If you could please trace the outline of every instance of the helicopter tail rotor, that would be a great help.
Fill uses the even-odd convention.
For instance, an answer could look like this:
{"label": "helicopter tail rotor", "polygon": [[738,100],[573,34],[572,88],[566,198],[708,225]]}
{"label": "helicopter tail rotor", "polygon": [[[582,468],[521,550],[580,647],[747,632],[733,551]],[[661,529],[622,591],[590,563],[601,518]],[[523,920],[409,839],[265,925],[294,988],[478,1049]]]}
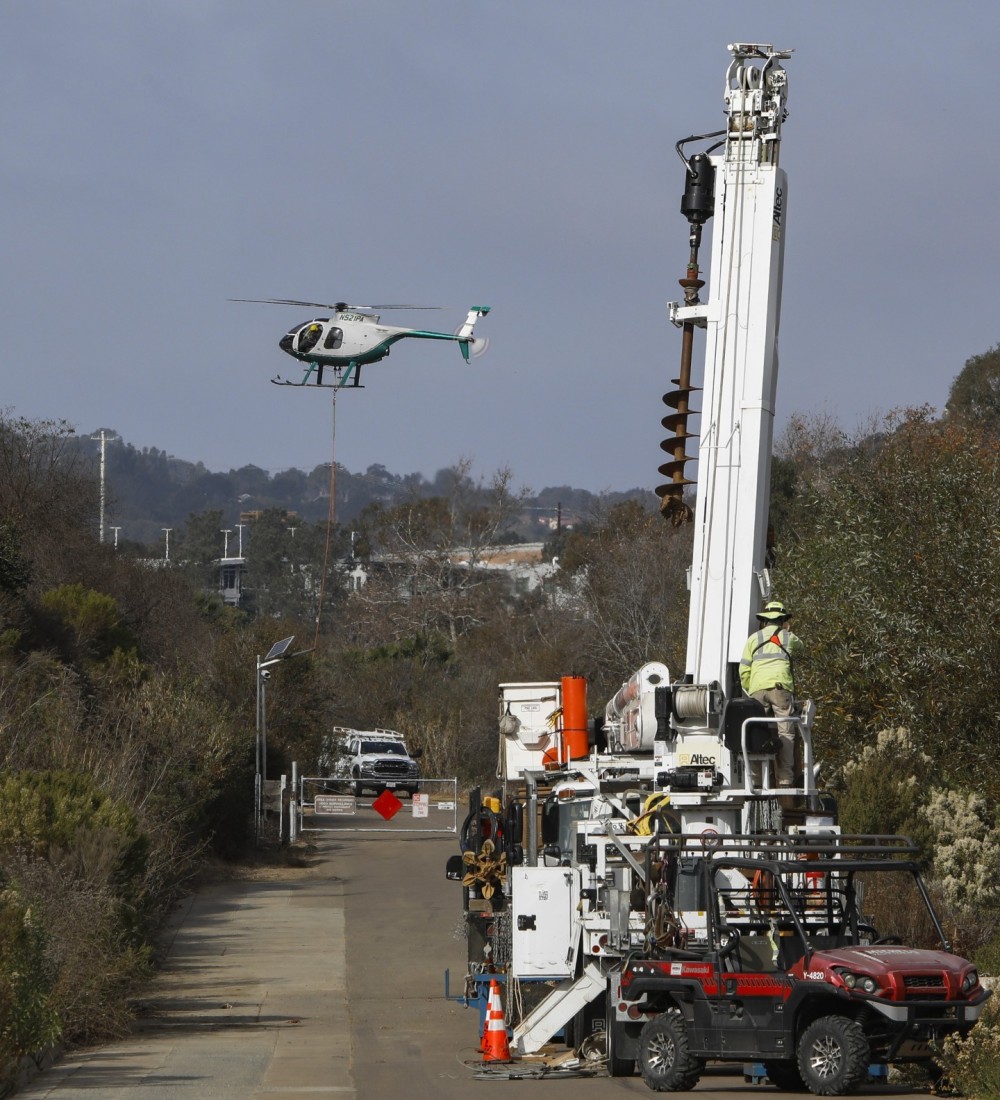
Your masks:
{"label": "helicopter tail rotor", "polygon": [[474,326],[479,318],[488,314],[491,307],[487,306],[472,306],[469,311],[465,322],[456,330],[454,335],[458,340],[462,354],[467,362],[470,358],[479,358],[487,350],[489,342],[488,338],[474,336]]}
{"label": "helicopter tail rotor", "polygon": [[474,337],[468,341],[468,348],[469,354],[472,359],[477,359],[484,355],[488,349],[490,342],[490,337]]}

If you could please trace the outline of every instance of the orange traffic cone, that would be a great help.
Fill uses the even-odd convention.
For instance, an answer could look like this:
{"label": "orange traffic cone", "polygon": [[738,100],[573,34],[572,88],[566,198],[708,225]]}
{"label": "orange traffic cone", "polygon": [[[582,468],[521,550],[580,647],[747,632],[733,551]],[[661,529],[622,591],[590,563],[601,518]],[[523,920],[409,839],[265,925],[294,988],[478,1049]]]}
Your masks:
{"label": "orange traffic cone", "polygon": [[489,1024],[489,1011],[491,1003],[491,998],[488,991],[487,996],[486,1010],[483,1016],[483,1026],[480,1039],[479,1050],[481,1054],[487,1050],[487,1035]]}
{"label": "orange traffic cone", "polygon": [[482,1047],[483,1062],[507,1062],[511,1061],[507,1032],[497,980],[491,979]]}

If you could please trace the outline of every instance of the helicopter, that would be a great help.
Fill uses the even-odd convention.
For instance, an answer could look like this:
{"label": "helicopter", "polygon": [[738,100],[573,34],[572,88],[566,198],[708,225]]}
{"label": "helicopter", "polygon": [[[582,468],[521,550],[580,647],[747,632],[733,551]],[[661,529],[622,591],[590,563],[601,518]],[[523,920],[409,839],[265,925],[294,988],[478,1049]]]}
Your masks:
{"label": "helicopter", "polygon": [[[286,299],[231,299],[231,301],[329,309],[333,313],[328,317],[319,317],[295,326],[279,341],[280,349],[306,365],[302,381],[294,382],[277,376],[271,380],[274,384],[298,386],[313,385],[330,388],[361,388],[361,366],[381,361],[388,355],[393,344],[404,338],[456,341],[466,362],[484,353],[489,340],[474,336],[474,327],[477,320],[490,312],[490,306],[470,307],[465,322],[453,333],[380,324],[379,310],[440,308],[408,305],[387,305],[357,306],[342,302],[328,304]],[[334,381],[324,381],[325,371],[332,368]]]}

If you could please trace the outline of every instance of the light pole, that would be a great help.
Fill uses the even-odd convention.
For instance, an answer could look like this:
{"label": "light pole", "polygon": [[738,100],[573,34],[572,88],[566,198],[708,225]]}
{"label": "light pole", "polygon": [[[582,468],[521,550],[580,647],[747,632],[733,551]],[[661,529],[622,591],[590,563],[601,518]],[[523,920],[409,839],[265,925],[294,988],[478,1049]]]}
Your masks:
{"label": "light pole", "polygon": [[312,652],[312,648],[292,653],[288,652],[294,640],[294,635],[276,642],[263,659],[257,654],[256,665],[256,758],[255,781],[255,837],[258,841],[262,830],[265,806],[267,754],[266,690],[266,684],[270,677],[270,668],[285,659]]}
{"label": "light pole", "polygon": [[224,534],[224,557],[228,559],[228,539],[231,529],[225,529],[220,532]]}
{"label": "light pole", "polygon": [[118,537],[121,526],[114,526],[110,529],[114,532],[114,549],[117,550],[118,548]]}
{"label": "light pole", "polygon": [[100,445],[99,480],[99,542],[103,545],[105,536],[105,477],[106,455],[106,442],[119,439],[116,433],[101,429],[98,434],[90,438],[95,441],[99,441]]}
{"label": "light pole", "polygon": [[172,530],[171,528],[164,528],[160,529],[165,533],[165,556],[164,560],[169,563],[169,535]]}

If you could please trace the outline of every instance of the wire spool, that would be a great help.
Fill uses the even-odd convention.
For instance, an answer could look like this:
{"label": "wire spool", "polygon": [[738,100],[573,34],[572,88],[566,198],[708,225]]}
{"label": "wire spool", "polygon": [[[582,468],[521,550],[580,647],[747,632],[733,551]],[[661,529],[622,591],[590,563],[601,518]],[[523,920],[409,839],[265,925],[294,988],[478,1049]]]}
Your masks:
{"label": "wire spool", "polygon": [[681,719],[707,720],[709,704],[709,688],[704,685],[676,685],[673,690],[673,705],[676,716]]}

